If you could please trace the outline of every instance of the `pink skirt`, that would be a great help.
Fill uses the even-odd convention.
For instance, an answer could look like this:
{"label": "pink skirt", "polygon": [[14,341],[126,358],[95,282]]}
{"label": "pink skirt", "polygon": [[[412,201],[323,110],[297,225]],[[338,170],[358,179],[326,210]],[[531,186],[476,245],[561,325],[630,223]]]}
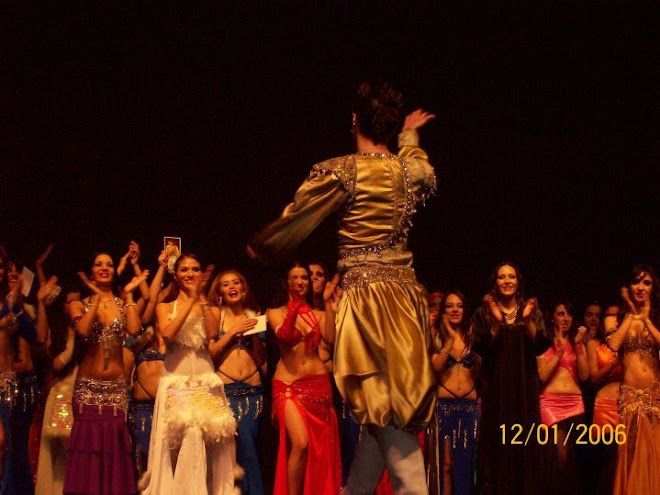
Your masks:
{"label": "pink skirt", "polygon": [[581,394],[564,394],[544,393],[540,395],[540,402],[541,420],[543,424],[550,426],[568,418],[576,416],[584,413],[584,404]]}

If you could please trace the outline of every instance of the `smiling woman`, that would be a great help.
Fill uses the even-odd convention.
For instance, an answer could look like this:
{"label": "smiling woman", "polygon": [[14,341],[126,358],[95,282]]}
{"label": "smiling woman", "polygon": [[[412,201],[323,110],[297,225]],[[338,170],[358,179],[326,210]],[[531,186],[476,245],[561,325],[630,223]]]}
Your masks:
{"label": "smiling woman", "polygon": [[272,381],[273,397],[273,416],[279,428],[279,442],[274,493],[280,495],[295,493],[308,493],[328,495],[338,493],[341,486],[341,470],[337,421],[333,407],[331,387],[329,378],[319,354],[319,346],[322,340],[333,343],[335,330],[335,311],[332,299],[338,280],[337,276],[324,287],[325,311],[313,310],[306,302],[310,287],[308,267],[296,262],[291,267],[287,273],[288,302],[285,306],[267,310],[268,322],[274,332],[281,355]]}
{"label": "smiling woman", "polygon": [[[194,255],[182,254],[174,265],[175,288],[167,301],[156,306],[157,325],[166,343],[165,371],[159,382],[155,402],[147,471],[140,482],[144,494],[174,493],[175,486],[188,488],[186,493],[221,495],[234,492],[235,443],[234,438],[236,423],[227,402],[222,381],[216,374],[208,350],[208,342],[218,334],[219,309],[211,306],[204,296],[203,277],[200,263]],[[207,464],[212,468],[211,476],[207,476]],[[172,455],[176,458],[173,466]]]}
{"label": "smiling woman", "polygon": [[483,359],[482,419],[480,426],[478,452],[478,476],[479,494],[508,493],[515,482],[519,493],[530,494],[541,493],[544,481],[540,468],[542,456],[537,445],[527,445],[524,450],[512,445],[503,445],[499,427],[511,428],[517,425],[527,428],[540,422],[538,382],[535,357],[547,348],[545,337],[545,325],[535,299],[525,300],[523,296],[521,272],[514,263],[506,261],[499,264],[491,275],[489,292],[471,319],[475,335],[475,348]]}
{"label": "smiling woman", "polygon": [[615,351],[622,350],[623,381],[619,389],[619,418],[627,434],[627,441],[618,447],[614,494],[643,493],[660,493],[660,426],[660,363],[658,353],[660,345],[660,333],[658,329],[660,321],[659,305],[660,285],[657,277],[649,265],[638,265],[633,268],[626,287],[620,290],[627,312],[619,322],[613,315],[605,318],[605,327],[610,333],[607,339],[609,346]]}
{"label": "smiling woman", "polygon": [[211,342],[209,348],[210,354],[224,383],[229,402],[237,421],[237,461],[246,472],[241,484],[242,495],[263,495],[264,490],[259,461],[259,433],[263,403],[263,387],[261,377],[266,371],[266,349],[263,338],[264,333],[256,333],[249,336],[243,334],[256,326],[258,310],[246,279],[242,274],[234,270],[226,270],[217,275],[212,284],[208,295],[209,301],[220,309],[219,333]]}
{"label": "smiling woman", "polygon": [[72,402],[74,419],[68,451],[64,492],[80,494],[108,493],[125,494],[135,493],[136,489],[131,445],[126,420],[129,397],[123,374],[122,344],[127,334],[136,334],[141,328],[140,318],[132,292],[148,275],[146,269],[140,277],[135,277],[124,287],[125,301],[115,296],[112,289],[116,269],[112,259],[107,253],[100,253],[94,257],[90,280],[83,272],[78,273],[92,295],[81,301],[72,301],[70,309],[76,333],[84,339],[85,352],[76,377]]}

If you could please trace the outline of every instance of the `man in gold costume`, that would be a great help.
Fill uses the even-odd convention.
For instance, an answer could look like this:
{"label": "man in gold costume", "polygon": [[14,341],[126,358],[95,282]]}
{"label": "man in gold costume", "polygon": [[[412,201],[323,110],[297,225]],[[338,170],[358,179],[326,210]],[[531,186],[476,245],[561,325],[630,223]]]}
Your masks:
{"label": "man in gold costume", "polygon": [[352,494],[372,494],[384,467],[388,468],[395,493],[427,494],[423,458],[415,434],[426,426],[433,413],[435,401],[435,383],[428,356],[430,341],[429,318],[425,290],[417,283],[407,242],[412,217],[418,204],[424,202],[436,187],[435,175],[425,152],[419,147],[417,130],[435,116],[420,109],[408,114],[398,137],[399,153],[393,155],[386,146],[399,129],[403,105],[401,95],[387,84],[362,83],[358,88],[352,124],[358,153],[332,159],[316,164],[280,217],[259,233],[248,245],[249,255],[267,260],[289,256],[325,217],[334,212],[340,216],[338,265],[344,291],[338,308],[334,366],[335,382],[355,417],[362,426],[360,442],[345,491]]}

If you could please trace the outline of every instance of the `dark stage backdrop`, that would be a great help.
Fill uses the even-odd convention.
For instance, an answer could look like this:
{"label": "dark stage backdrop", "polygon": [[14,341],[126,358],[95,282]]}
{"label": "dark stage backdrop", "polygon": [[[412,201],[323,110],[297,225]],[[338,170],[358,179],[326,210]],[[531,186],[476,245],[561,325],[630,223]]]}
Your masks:
{"label": "dark stage backdrop", "polygon": [[[419,279],[430,288],[460,287],[473,303],[482,297],[490,270],[501,259],[517,260],[527,277],[528,293],[538,295],[544,307],[554,295],[566,294],[578,303],[615,297],[622,275],[637,261],[660,266],[657,168],[658,160],[657,7],[652,2],[561,2],[551,6],[498,8],[447,2],[330,2],[319,8],[308,2],[153,2],[99,2],[35,4],[7,1],[2,17],[0,197],[0,241],[30,265],[48,241],[57,243],[46,268],[68,283],[89,264],[93,251],[108,248],[119,255],[132,238],[142,245],[144,266],[153,267],[164,235],[182,236],[184,247],[219,267],[236,266],[246,272],[264,306],[275,292],[277,272],[248,262],[243,246],[252,233],[279,214],[315,162],[354,150],[349,132],[352,90],[359,80],[379,74],[406,93],[408,110],[423,106],[439,116],[421,132],[421,140],[439,174],[439,192],[416,217],[412,240]],[[334,219],[327,220],[302,248],[304,256],[334,262]]]}

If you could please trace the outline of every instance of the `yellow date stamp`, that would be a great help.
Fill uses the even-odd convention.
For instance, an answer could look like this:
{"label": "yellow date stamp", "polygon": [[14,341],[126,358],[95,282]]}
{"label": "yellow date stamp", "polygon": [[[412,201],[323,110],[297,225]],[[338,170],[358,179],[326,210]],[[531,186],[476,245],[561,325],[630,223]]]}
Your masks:
{"label": "yellow date stamp", "polygon": [[500,424],[502,445],[522,445],[527,446],[531,441],[541,445],[551,444],[556,445],[561,443],[565,446],[573,437],[575,445],[595,445],[599,444],[608,445],[622,445],[626,443],[627,437],[625,425],[620,424],[615,427],[609,424],[602,425],[594,424],[589,425],[581,423],[575,424],[571,422],[568,431],[560,430],[557,424],[549,425],[532,423],[529,427],[516,423],[511,425]]}

